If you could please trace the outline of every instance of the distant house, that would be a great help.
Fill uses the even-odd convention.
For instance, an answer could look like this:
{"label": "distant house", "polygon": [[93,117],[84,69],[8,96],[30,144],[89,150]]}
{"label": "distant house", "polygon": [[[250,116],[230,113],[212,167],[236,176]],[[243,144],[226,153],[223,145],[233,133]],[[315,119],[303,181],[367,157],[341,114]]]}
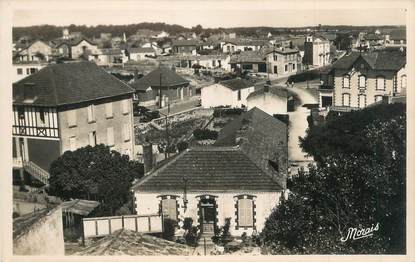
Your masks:
{"label": "distant house", "polygon": [[196,53],[200,48],[200,42],[195,40],[173,40],[172,43],[172,52],[178,54],[196,54]]}
{"label": "distant house", "polygon": [[59,39],[52,41],[55,45],[53,49],[54,49],[54,55],[60,57],[64,57],[73,59],[77,59],[82,56],[87,58],[89,54],[98,54],[98,45],[92,41],[85,37],[81,36],[76,38],[66,39]]}
{"label": "distant house", "polygon": [[164,217],[178,222],[178,227],[183,228],[185,218],[191,218],[194,225],[198,227],[203,234],[213,236],[214,228],[224,226],[226,218],[230,219],[230,233],[234,236],[241,236],[244,232],[248,236],[261,231],[268,217],[286,188],[287,162],[287,125],[257,108],[254,108],[232,121],[224,127],[214,145],[207,147],[196,147],[188,149],[179,154],[160,166],[146,168],[149,172],[132,187],[137,214],[142,215],[154,213],[163,213]]}
{"label": "distant house", "polygon": [[264,40],[244,39],[231,39],[226,41],[225,41],[222,46],[222,52],[225,53],[231,53],[247,51],[259,51],[263,46],[267,45],[268,41]]}
{"label": "distant house", "polygon": [[135,89],[140,105],[146,106],[153,105],[157,105],[161,108],[167,106],[171,102],[177,100],[184,100],[195,95],[195,90],[189,85],[189,81],[185,79],[173,71],[163,66],[154,70],[148,74],[132,83],[131,86]]}
{"label": "distant house", "polygon": [[19,81],[20,80],[28,76],[36,73],[41,69],[47,65],[47,63],[46,62],[34,61],[30,61],[26,62],[22,61],[18,62],[17,61],[13,63],[13,82]]}
{"label": "distant house", "polygon": [[304,63],[308,65],[320,67],[330,64],[330,41],[324,37],[317,35],[310,35],[305,38],[304,49]]}
{"label": "distant house", "polygon": [[152,57],[154,58],[156,55],[156,53],[154,49],[150,47],[142,47],[138,48],[132,48],[128,49],[129,57],[129,59],[135,61],[144,60],[149,58]]}
{"label": "distant house", "polygon": [[402,30],[400,29],[398,30],[394,30],[388,34],[385,35],[385,45],[388,46],[406,46],[406,30]]}
{"label": "distant house", "polygon": [[27,172],[44,183],[48,183],[48,175],[50,164],[67,150],[73,151],[88,145],[104,144],[121,153],[134,158],[134,147],[132,101],[134,90],[90,61],[66,63],[51,64],[37,72],[13,84],[13,123],[12,127],[13,143],[13,172]]}
{"label": "distant house", "polygon": [[330,70],[326,74],[323,83],[320,87],[319,93],[320,107],[333,107],[348,110],[364,108],[373,103],[380,101],[385,97],[406,96],[407,81],[406,58],[406,53],[399,51],[383,51],[385,50],[361,53],[354,52],[344,56],[333,64]]}
{"label": "distant house", "polygon": [[92,53],[88,55],[89,61],[92,61],[101,66],[107,66],[120,65],[127,61],[127,57],[126,57],[121,49],[117,48],[108,48],[106,49],[98,49],[97,53]]}
{"label": "distant house", "polygon": [[142,46],[140,47],[145,48],[152,48],[155,52],[158,55],[162,53],[162,49],[160,48],[156,42],[146,42],[140,45]]}
{"label": "distant house", "polygon": [[248,95],[247,99],[247,109],[249,110],[256,107],[260,109],[270,115],[279,114],[287,114],[288,110],[289,101],[292,101],[292,96],[287,89],[280,87],[272,87],[266,86],[256,90]]}
{"label": "distant house", "polygon": [[244,71],[248,71],[256,73],[266,73],[267,71],[267,63],[263,53],[258,51],[246,51],[239,54],[237,54],[231,55],[230,60],[231,70],[235,71],[239,70]]}
{"label": "distant house", "polygon": [[227,106],[236,107],[240,108],[247,105],[247,98],[250,93],[254,91],[254,85],[250,82],[243,79],[237,78],[224,81],[208,86],[203,87],[201,90],[201,95],[202,107],[206,108],[223,106]]}
{"label": "distant house", "polygon": [[43,41],[39,40],[36,40],[24,48],[20,49],[15,56],[16,61],[47,61],[51,58],[52,54],[52,47],[48,44]]}

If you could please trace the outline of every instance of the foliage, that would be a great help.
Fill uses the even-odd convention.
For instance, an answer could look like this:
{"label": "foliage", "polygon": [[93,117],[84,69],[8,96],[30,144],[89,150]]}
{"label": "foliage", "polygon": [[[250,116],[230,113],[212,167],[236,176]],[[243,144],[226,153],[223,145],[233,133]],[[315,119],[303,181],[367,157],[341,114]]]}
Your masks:
{"label": "foliage", "polygon": [[[365,126],[359,133],[362,137],[360,141],[365,143],[364,149],[356,148],[354,153],[349,147],[342,151],[333,144],[331,153],[327,152],[322,162],[316,167],[311,167],[308,173],[301,172],[292,178],[290,192],[287,199],[282,197],[279,204],[272,212],[265,224],[261,237],[266,249],[271,253],[278,254],[327,254],[331,253],[370,254],[380,253],[395,254],[405,253],[406,181],[406,118],[404,114],[389,118],[379,115],[378,119],[372,119],[370,124],[366,118],[366,125],[363,123],[355,124]],[[339,240],[346,237],[349,228],[369,228],[379,223],[379,231],[374,231],[372,237],[342,242]],[[348,115],[337,118],[337,122],[351,123]],[[322,148],[331,141],[321,143]],[[355,127],[349,127],[349,130],[358,131]],[[348,121],[341,119],[345,117]]]}
{"label": "foliage", "polygon": [[212,238],[212,239],[215,244],[222,245],[226,246],[225,245],[233,240],[233,238],[230,232],[230,230],[231,218],[227,217],[229,218],[225,218],[225,224],[221,227],[219,227],[215,226],[214,231],[214,235]]}
{"label": "foliage", "polygon": [[193,132],[193,136],[194,136],[196,140],[201,140],[210,139],[214,140],[217,139],[218,135],[218,132],[213,130],[205,129],[195,129]]}
{"label": "foliage", "polygon": [[215,117],[219,117],[229,115],[239,115],[243,113],[244,111],[244,109],[240,108],[215,108],[214,111],[213,116]]}
{"label": "foliage", "polygon": [[187,245],[195,247],[198,245],[199,236],[199,232],[198,227],[194,226],[193,225],[193,219],[188,217],[184,219],[183,229],[185,229],[184,238]]}
{"label": "foliage", "polygon": [[331,112],[329,114],[324,125],[310,126],[304,138],[300,138],[300,144],[303,150],[314,157],[315,160],[320,163],[330,155],[334,155],[339,153],[352,154],[366,154],[370,152],[369,140],[363,134],[366,127],[376,120],[383,121],[387,121],[395,117],[405,116],[405,105],[397,103],[395,104],[383,104],[356,111],[345,113],[340,117]]}
{"label": "foliage", "polygon": [[179,152],[181,152],[187,149],[188,147],[188,143],[186,141],[182,141],[180,142],[176,145],[176,146]]}
{"label": "foliage", "polygon": [[106,146],[102,144],[93,147],[89,146],[77,149],[76,151],[67,151],[51,164],[50,171],[50,194],[66,199],[74,198],[96,200],[100,202],[99,210],[97,211],[99,215],[113,215],[115,211],[125,203],[131,202],[130,188],[134,179],[138,179],[142,177],[143,173],[143,167],[140,163],[130,160],[127,155],[122,155],[116,151],[112,151]]}
{"label": "foliage", "polygon": [[176,227],[177,227],[177,223],[176,221],[172,219],[164,218],[163,221],[163,231],[162,235],[163,239],[170,240],[168,241],[173,241],[175,233]]}

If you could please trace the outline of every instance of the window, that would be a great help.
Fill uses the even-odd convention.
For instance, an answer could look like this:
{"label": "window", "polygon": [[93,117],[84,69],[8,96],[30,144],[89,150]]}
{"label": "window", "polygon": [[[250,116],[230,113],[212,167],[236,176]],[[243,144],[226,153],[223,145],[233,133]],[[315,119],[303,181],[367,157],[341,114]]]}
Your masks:
{"label": "window", "polygon": [[285,72],[289,71],[288,70],[288,65],[285,65]]}
{"label": "window", "polygon": [[37,72],[37,69],[35,68],[30,68],[30,74],[33,74]]}
{"label": "window", "polygon": [[130,140],[130,125],[127,123],[126,122],[123,126],[123,134],[124,140],[125,142]]}
{"label": "window", "polygon": [[97,143],[96,138],[96,131],[91,131],[93,132],[89,132],[89,145],[93,147],[96,146]]}
{"label": "window", "polygon": [[114,132],[113,127],[108,127],[107,130],[107,146],[114,146]]}
{"label": "window", "polygon": [[238,90],[237,94],[237,98],[239,102],[241,99],[241,90]]}
{"label": "window", "polygon": [[377,102],[378,102],[382,100],[383,98],[383,96],[381,95],[375,95],[374,99],[376,103]]}
{"label": "window", "polygon": [[94,105],[90,105],[87,107],[88,119],[88,123],[96,122],[95,121],[95,107]]}
{"label": "window", "polygon": [[178,213],[177,210],[177,203],[176,199],[171,199],[171,198],[169,199],[162,199],[161,203],[162,209],[162,213],[164,217],[174,220],[177,220]]}
{"label": "window", "polygon": [[359,108],[363,108],[366,107],[366,95],[362,94],[359,94],[358,97],[358,106]]}
{"label": "window", "polygon": [[212,66],[215,67],[216,65],[216,60],[212,60]]}
{"label": "window", "polygon": [[274,74],[278,74],[278,67],[276,66],[274,66]]}
{"label": "window", "polygon": [[26,68],[26,75],[29,75],[30,73],[30,69],[28,68]]}
{"label": "window", "polygon": [[295,70],[296,66],[294,63],[292,66],[293,72]]}
{"label": "window", "polygon": [[68,126],[71,127],[75,127],[77,124],[76,110],[69,110],[71,111],[67,111],[68,122]]}
{"label": "window", "polygon": [[350,94],[346,93],[342,95],[342,106],[350,106]]}
{"label": "window", "polygon": [[106,103],[105,106],[106,118],[112,118],[113,116],[113,106],[112,102],[108,102],[110,103]]}
{"label": "window", "polygon": [[377,76],[376,81],[376,90],[385,90],[385,78],[382,76]]}
{"label": "window", "polygon": [[402,75],[401,78],[401,88],[406,88],[407,82],[407,76],[406,75]]}
{"label": "window", "polygon": [[366,86],[366,77],[364,75],[360,75],[359,78],[359,82],[358,84],[359,88],[365,88]]}
{"label": "window", "polygon": [[276,61],[277,61],[278,57],[278,56],[275,52],[273,55],[273,60]]}
{"label": "window", "polygon": [[253,227],[253,200],[251,199],[239,199],[238,202],[238,226],[241,227]]}
{"label": "window", "polygon": [[70,150],[72,151],[75,151],[77,148],[76,141],[77,143],[76,138],[75,136],[71,137],[69,139]]}
{"label": "window", "polygon": [[22,75],[23,73],[23,69],[21,68],[17,68],[17,73],[18,75]]}
{"label": "window", "polygon": [[348,75],[344,75],[343,78],[343,88],[350,88],[350,76]]}
{"label": "window", "polygon": [[122,103],[122,110],[123,114],[128,114],[129,112],[129,102],[131,101],[127,100],[123,100]]}

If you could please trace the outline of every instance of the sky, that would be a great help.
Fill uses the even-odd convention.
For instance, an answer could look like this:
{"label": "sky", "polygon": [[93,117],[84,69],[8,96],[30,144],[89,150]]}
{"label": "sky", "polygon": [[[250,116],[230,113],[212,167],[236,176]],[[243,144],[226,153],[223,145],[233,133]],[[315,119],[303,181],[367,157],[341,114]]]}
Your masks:
{"label": "sky", "polygon": [[25,26],[47,24],[62,26],[73,24],[79,25],[118,24],[128,24],[144,22],[164,22],[170,24],[178,24],[189,28],[200,23],[204,28],[258,26],[283,27],[291,27],[312,26],[320,24],[329,25],[404,25],[406,17],[405,9],[389,8],[331,9],[322,9],[317,5],[306,5],[300,10],[298,6],[266,6],[247,4],[243,1],[235,5],[218,4],[214,5],[190,5],[185,1],[175,1],[160,6],[121,4],[114,6],[96,5],[96,8],[88,4],[82,5],[63,6],[47,5],[42,8],[28,6],[13,11],[13,26]]}

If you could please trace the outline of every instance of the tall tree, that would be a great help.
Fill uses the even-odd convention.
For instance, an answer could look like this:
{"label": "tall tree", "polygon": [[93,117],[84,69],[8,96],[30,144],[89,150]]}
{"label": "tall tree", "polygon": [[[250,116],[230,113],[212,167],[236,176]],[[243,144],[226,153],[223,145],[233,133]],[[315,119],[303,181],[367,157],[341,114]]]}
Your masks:
{"label": "tall tree", "polygon": [[77,149],[76,151],[67,151],[51,164],[50,173],[50,194],[66,199],[75,198],[95,200],[102,202],[100,209],[102,215],[114,215],[116,210],[131,200],[130,189],[134,180],[143,177],[143,165],[135,161],[131,161],[127,155],[122,155],[116,151],[112,151],[106,146],[101,144],[94,147],[89,146]]}

